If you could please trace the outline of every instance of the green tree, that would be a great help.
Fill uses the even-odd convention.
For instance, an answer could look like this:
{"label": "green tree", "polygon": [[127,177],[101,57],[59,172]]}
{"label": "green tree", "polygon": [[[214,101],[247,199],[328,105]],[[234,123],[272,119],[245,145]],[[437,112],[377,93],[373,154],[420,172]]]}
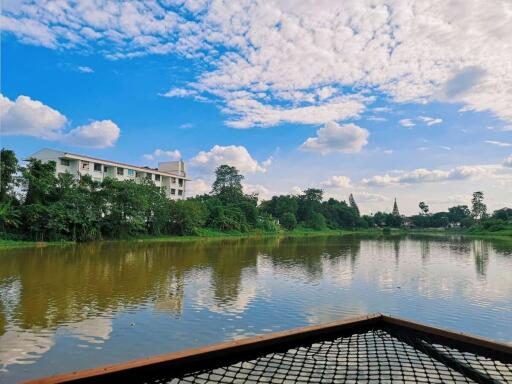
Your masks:
{"label": "green tree", "polygon": [[458,223],[460,224],[465,218],[469,218],[471,214],[471,212],[467,205],[459,205],[452,207],[448,208],[448,216],[450,223]]}
{"label": "green tree", "polygon": [[244,178],[235,167],[227,165],[220,165],[215,171],[216,178],[212,186],[212,190],[211,194],[225,200],[233,201],[243,196],[243,190],[241,182]]}
{"label": "green tree", "polygon": [[487,208],[484,202],[484,196],[483,192],[479,191],[473,193],[472,200],[471,199],[472,206],[472,210],[471,210],[473,218],[478,221],[482,220],[482,219],[486,218],[487,214]]}
{"label": "green tree", "polygon": [[288,230],[292,230],[296,227],[297,223],[297,221],[295,215],[291,212],[286,212],[281,216],[280,223],[281,225]]}
{"label": "green tree", "polygon": [[349,196],[349,206],[353,209],[356,214],[357,218],[358,217],[360,216],[360,212],[352,193]]}
{"label": "green tree", "polygon": [[306,226],[313,229],[317,230],[321,230],[326,228],[326,222],[325,217],[321,214],[317,212],[313,212],[308,218],[306,222]]}
{"label": "green tree", "polygon": [[4,202],[8,200],[12,199],[12,193],[15,186],[15,176],[18,169],[18,161],[13,151],[8,149],[2,148],[0,152],[0,202]]}

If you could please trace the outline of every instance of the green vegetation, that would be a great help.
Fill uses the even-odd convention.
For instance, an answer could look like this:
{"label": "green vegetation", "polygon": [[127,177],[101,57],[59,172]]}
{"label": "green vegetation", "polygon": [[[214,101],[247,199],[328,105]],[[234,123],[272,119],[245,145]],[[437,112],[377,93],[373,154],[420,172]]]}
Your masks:
{"label": "green vegetation", "polygon": [[482,192],[474,192],[471,209],[464,205],[449,208],[447,212],[430,213],[428,205],[424,202],[419,203],[420,213],[409,217],[401,216],[395,199],[392,213],[378,212],[373,215],[361,215],[354,197],[350,195],[348,203],[331,198],[324,201],[322,190],[312,188],[299,195],[279,195],[258,204],[258,195],[244,194],[242,186],[243,177],[235,167],[220,165],[215,172],[216,177],[210,193],[185,200],[175,201],[167,199],[163,191],[148,180],[139,183],[108,178],[99,183],[84,175],[79,179],[68,173],[56,175],[54,162],[45,163],[31,158],[24,167],[20,167],[13,151],[1,149],[0,169],[0,247],[14,246],[20,242],[78,242],[107,239],[171,239],[186,236],[191,238],[249,236],[326,234],[382,230],[388,231],[392,228],[423,230],[434,228],[458,230],[463,229],[474,235],[488,234],[510,236],[512,232],[512,208],[503,208],[488,215]]}

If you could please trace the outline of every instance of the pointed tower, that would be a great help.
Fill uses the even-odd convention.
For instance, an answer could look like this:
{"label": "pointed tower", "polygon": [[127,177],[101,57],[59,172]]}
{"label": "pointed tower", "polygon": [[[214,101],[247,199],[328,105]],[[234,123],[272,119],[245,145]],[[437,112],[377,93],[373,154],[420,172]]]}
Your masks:
{"label": "pointed tower", "polygon": [[358,207],[356,203],[352,193],[349,196],[349,206],[356,212],[357,216],[360,216],[360,212]]}
{"label": "pointed tower", "polygon": [[392,214],[395,216],[400,216],[400,215],[396,199],[395,197],[393,208]]}

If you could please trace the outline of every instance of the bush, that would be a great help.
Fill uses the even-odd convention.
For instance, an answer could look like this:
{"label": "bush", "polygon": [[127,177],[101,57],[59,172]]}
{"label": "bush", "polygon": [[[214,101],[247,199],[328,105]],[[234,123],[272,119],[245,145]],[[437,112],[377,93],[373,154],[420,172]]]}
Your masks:
{"label": "bush", "polygon": [[325,217],[321,214],[317,212],[314,212],[309,216],[307,221],[306,222],[306,226],[313,229],[318,230],[325,229],[326,227],[326,222]]}
{"label": "bush", "polygon": [[297,220],[294,214],[290,212],[289,212],[282,214],[280,221],[281,226],[288,230],[293,230],[297,225]]}

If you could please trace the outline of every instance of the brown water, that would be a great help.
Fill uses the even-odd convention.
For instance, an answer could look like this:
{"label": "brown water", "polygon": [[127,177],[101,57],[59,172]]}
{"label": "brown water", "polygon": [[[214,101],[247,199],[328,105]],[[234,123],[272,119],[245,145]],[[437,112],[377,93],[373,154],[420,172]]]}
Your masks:
{"label": "brown water", "polygon": [[508,342],[512,342],[512,241],[477,240],[460,237],[347,237],[276,238],[168,243],[112,242],[40,248],[31,248],[0,251],[0,382],[11,382],[55,373],[117,362],[242,337],[328,321],[362,313],[383,312]]}

